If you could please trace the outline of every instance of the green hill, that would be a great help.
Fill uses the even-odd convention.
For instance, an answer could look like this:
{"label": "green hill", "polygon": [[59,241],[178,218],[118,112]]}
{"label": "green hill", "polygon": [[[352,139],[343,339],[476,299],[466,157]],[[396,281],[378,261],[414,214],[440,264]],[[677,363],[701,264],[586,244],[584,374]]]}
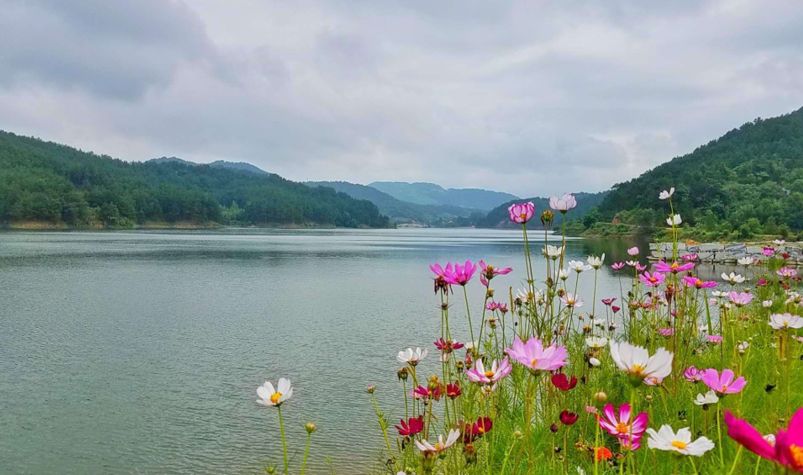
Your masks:
{"label": "green hill", "polygon": [[481,189],[468,188],[462,189],[445,189],[438,185],[430,183],[387,182],[375,182],[368,185],[394,197],[399,200],[422,205],[442,205],[487,211],[505,202],[517,199],[515,195],[507,193]]}
{"label": "green hill", "polygon": [[[507,202],[493,209],[482,219],[477,222],[477,226],[490,228],[497,227],[518,227],[509,221],[508,207],[514,203],[532,201],[536,208],[536,214],[539,215],[543,211],[549,208],[549,199],[541,197],[532,197],[534,198],[518,199]],[[566,217],[571,220],[581,220],[588,216],[601,201],[608,192],[591,193],[579,192],[574,194],[577,201],[577,207],[572,210]],[[555,224],[560,224],[560,214],[556,212]]]}
{"label": "green hill", "polygon": [[387,217],[381,215],[375,205],[326,188],[313,188],[281,178],[277,175],[244,170],[240,164],[232,164],[237,170],[229,166],[200,165],[178,159],[159,159],[142,163],[131,163],[82,151],[62,145],[0,131],[0,220],[5,226],[32,222],[76,227],[89,226],[123,227],[156,223],[230,224],[249,225],[319,225],[353,227],[383,227],[388,225]]}
{"label": "green hill", "polygon": [[601,220],[645,227],[665,227],[664,220],[668,214],[666,203],[658,199],[659,191],[673,186],[677,189],[673,199],[677,211],[683,218],[686,235],[707,238],[723,237],[742,238],[758,234],[785,234],[803,229],[803,108],[789,114],[769,119],[756,119],[695,150],[691,153],[671,160],[629,181],[615,185],[598,207]]}
{"label": "green hill", "polygon": [[356,199],[364,199],[373,202],[382,214],[388,216],[394,223],[414,223],[435,226],[466,226],[472,224],[477,219],[485,215],[480,211],[456,206],[442,205],[423,205],[399,200],[388,194],[369,186],[340,181],[320,181],[318,182],[305,182],[310,186],[322,186],[332,188],[339,192],[343,192]]}

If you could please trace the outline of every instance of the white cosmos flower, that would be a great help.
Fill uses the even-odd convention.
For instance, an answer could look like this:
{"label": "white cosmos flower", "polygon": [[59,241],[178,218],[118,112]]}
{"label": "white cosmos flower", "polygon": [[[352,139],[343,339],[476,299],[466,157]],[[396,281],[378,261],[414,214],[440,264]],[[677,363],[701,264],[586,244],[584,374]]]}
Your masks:
{"label": "white cosmos flower", "polygon": [[777,239],[773,240],[773,242],[774,244],[779,246],[785,244],[785,240],[780,239]]}
{"label": "white cosmos flower", "polygon": [[601,256],[588,256],[587,258],[587,262],[591,267],[595,269],[599,269],[602,265],[604,261],[605,257],[605,256],[604,252]]}
{"label": "white cosmos flower", "polygon": [[568,271],[564,269],[560,269],[558,275],[559,279],[564,280],[564,281],[568,279],[569,275]]}
{"label": "white cosmos flower", "polygon": [[444,451],[453,445],[457,441],[460,436],[460,431],[456,429],[449,430],[449,432],[445,441],[443,439],[443,435],[438,435],[438,440],[435,444],[431,444],[428,440],[416,440],[415,443],[419,450],[426,453],[437,454]]}
{"label": "white cosmos flower", "polygon": [[670,198],[674,193],[676,188],[672,187],[668,190],[664,190],[659,193],[659,199],[662,200],[666,200]]}
{"label": "white cosmos flower", "polygon": [[399,352],[397,356],[397,360],[401,363],[411,364],[411,366],[415,366],[423,359],[427,356],[427,350],[416,347],[415,350],[408,348]]}
{"label": "white cosmos flower", "polygon": [[580,273],[587,270],[590,270],[592,267],[589,265],[584,264],[582,261],[570,260],[567,265],[570,270],[574,270],[575,272]]}
{"label": "white cosmos flower", "polygon": [[747,341],[743,341],[739,343],[738,343],[736,348],[739,354],[744,354],[749,347],[749,342]]}
{"label": "white cosmos flower", "polygon": [[674,452],[685,455],[695,456],[699,457],[715,447],[714,443],[709,439],[705,437],[701,437],[693,441],[691,431],[687,428],[681,428],[675,433],[670,425],[662,425],[657,432],[651,428],[647,428],[648,440],[648,448]]}
{"label": "white cosmos flower", "polygon": [[733,273],[735,272],[725,273],[723,272],[720,277],[725,281],[733,285],[742,283],[746,281],[745,277],[739,274]]}
{"label": "white cosmos flower", "polygon": [[608,339],[604,337],[596,337],[592,336],[585,339],[586,344],[589,348],[596,349],[600,349],[604,347],[608,344]]}
{"label": "white cosmos flower", "polygon": [[681,224],[682,222],[681,216],[679,214],[675,214],[670,216],[666,219],[667,224],[670,226],[676,226]]}
{"label": "white cosmos flower", "polygon": [[774,330],[791,329],[798,329],[803,328],[803,318],[796,315],[792,315],[791,313],[785,313],[781,314],[772,314],[770,317],[769,324]]}
{"label": "white cosmos flower", "polygon": [[556,259],[563,253],[563,246],[558,246],[546,245],[543,251],[544,256],[549,258]]}
{"label": "white cosmos flower", "polygon": [[763,300],[762,303],[763,308],[769,308],[773,305],[773,301],[771,300]]}
{"label": "white cosmos flower", "polygon": [[800,304],[803,299],[799,293],[795,291],[787,291],[788,298],[785,300],[785,304]]}
{"label": "white cosmos flower", "polygon": [[271,382],[267,381],[262,385],[258,387],[256,391],[259,398],[255,401],[259,404],[266,406],[279,406],[292,397],[293,391],[291,383],[287,378],[279,378],[276,389]]}
{"label": "white cosmos flower", "polygon": [[633,345],[627,342],[620,342],[610,341],[610,348],[611,356],[619,369],[624,371],[633,378],[642,380],[645,384],[652,385],[660,384],[671,372],[672,366],[673,354],[662,347],[657,350],[654,355],[650,356],[648,350],[642,347]]}
{"label": "white cosmos flower", "polygon": [[709,390],[705,395],[698,393],[695,400],[694,399],[694,404],[701,406],[706,406],[715,404],[720,400],[716,394],[713,390]]}
{"label": "white cosmos flower", "polygon": [[601,361],[598,358],[592,357],[590,358],[589,359],[589,364],[594,367],[597,367],[601,365]]}
{"label": "white cosmos flower", "polygon": [[583,306],[584,302],[579,297],[567,292],[559,299],[568,307],[573,308],[579,308]]}
{"label": "white cosmos flower", "polygon": [[746,266],[752,264],[753,262],[753,257],[747,256],[736,259],[737,260],[737,264]]}

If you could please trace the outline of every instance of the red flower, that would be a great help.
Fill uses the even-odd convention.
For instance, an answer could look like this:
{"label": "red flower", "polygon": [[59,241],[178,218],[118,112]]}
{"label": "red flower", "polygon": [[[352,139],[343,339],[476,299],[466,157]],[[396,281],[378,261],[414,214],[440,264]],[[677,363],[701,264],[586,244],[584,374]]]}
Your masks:
{"label": "red flower", "polygon": [[594,454],[595,460],[599,461],[603,461],[608,460],[613,456],[612,452],[606,447],[594,447]]}
{"label": "red flower", "polygon": [[604,305],[608,306],[612,305],[612,303],[617,299],[614,297],[610,297],[612,298],[605,298],[601,300]]}
{"label": "red flower", "polygon": [[419,433],[423,430],[424,426],[424,420],[423,415],[417,417],[409,418],[407,422],[403,419],[400,420],[400,425],[395,426],[401,436],[407,437],[415,435]]}
{"label": "red flower", "polygon": [[620,309],[620,307],[615,305],[614,304],[611,308],[614,313],[617,313]]}
{"label": "red flower", "polygon": [[567,410],[563,410],[560,414],[559,418],[561,422],[565,425],[570,426],[574,424],[578,420],[579,416],[577,413],[574,413]]}
{"label": "red flower", "polygon": [[551,380],[553,385],[559,389],[563,391],[568,391],[572,389],[576,386],[578,381],[576,377],[572,376],[570,380],[564,373],[559,373],[552,375]]}
{"label": "red flower", "polygon": [[442,388],[438,385],[434,385],[434,387],[420,385],[412,390],[412,397],[416,399],[433,399],[437,401],[441,399],[442,393]]}
{"label": "red flower", "polygon": [[444,340],[443,338],[439,338],[438,340],[434,342],[435,346],[441,351],[446,354],[450,353],[454,350],[456,350],[464,347],[464,344],[459,342],[453,341],[450,339]]}
{"label": "red flower", "polygon": [[491,430],[493,425],[491,420],[489,417],[481,416],[472,424],[466,424],[464,430],[464,443],[471,443],[477,438],[482,436]]}
{"label": "red flower", "polygon": [[450,399],[454,399],[462,394],[462,392],[459,383],[455,382],[456,383],[451,383],[446,386],[446,396],[450,398]]}

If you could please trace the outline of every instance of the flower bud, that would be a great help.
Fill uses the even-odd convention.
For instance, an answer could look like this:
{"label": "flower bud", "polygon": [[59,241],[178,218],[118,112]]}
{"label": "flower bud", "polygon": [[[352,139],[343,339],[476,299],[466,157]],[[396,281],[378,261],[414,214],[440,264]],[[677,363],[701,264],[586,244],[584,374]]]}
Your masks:
{"label": "flower bud", "polygon": [[304,427],[305,427],[306,432],[309,434],[311,434],[317,430],[317,427],[315,423],[311,422],[307,422]]}
{"label": "flower bud", "polygon": [[545,226],[549,224],[553,221],[554,217],[554,213],[550,210],[546,210],[541,213],[540,219],[543,225]]}
{"label": "flower bud", "polygon": [[596,393],[595,393],[593,397],[594,401],[597,403],[605,403],[607,400],[607,395],[604,391],[600,391]]}
{"label": "flower bud", "polygon": [[375,385],[368,385],[367,389],[366,390],[368,394],[374,394],[376,388]]}
{"label": "flower bud", "polygon": [[397,372],[397,376],[399,380],[401,380],[405,381],[408,379],[409,371],[407,367],[405,366],[406,367],[401,367]]}

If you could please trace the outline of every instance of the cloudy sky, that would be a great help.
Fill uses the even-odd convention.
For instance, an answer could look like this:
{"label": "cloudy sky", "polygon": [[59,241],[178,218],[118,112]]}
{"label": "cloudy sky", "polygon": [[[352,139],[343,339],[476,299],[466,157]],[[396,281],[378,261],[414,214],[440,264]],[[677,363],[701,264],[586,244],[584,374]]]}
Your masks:
{"label": "cloudy sky", "polygon": [[202,162],[220,159],[250,162],[294,180],[343,180],[366,183],[376,180],[430,181],[453,187],[487,187],[529,196],[579,190],[600,191],[687,151],[751,119],[782,114],[803,107],[803,4],[799,1],[552,1],[314,0],[268,1],[198,0],[66,1],[0,0],[0,32],[0,129],[51,140],[133,161],[166,155]]}

